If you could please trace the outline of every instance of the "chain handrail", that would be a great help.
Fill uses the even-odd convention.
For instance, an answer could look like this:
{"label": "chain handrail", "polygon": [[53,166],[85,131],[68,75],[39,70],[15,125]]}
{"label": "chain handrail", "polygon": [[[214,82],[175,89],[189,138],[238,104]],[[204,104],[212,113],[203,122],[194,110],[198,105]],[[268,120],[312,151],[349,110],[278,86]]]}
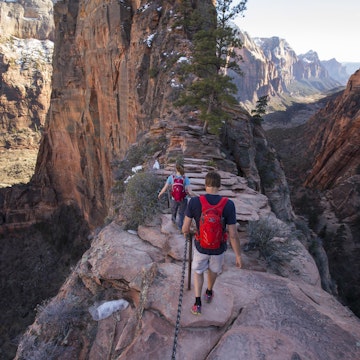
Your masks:
{"label": "chain handrail", "polygon": [[182,266],[182,274],[180,287],[179,298],[177,316],[175,327],[174,341],[173,344],[172,360],[175,360],[177,344],[177,341],[179,330],[180,321],[181,313],[183,296],[184,284],[185,277],[186,263],[187,246],[188,242],[192,241],[191,236],[189,233],[186,237],[185,245],[184,250],[184,256]]}

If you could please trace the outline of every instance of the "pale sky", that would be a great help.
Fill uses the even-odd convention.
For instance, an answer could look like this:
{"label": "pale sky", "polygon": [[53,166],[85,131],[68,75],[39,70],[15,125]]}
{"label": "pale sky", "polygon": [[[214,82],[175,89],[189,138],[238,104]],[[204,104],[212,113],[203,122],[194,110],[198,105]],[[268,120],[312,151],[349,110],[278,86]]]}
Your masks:
{"label": "pale sky", "polygon": [[[235,21],[242,31],[248,32],[250,37],[270,37],[275,36],[285,39],[297,55],[304,54],[310,50],[316,51],[320,60],[329,60],[334,58],[339,62],[360,62],[360,0],[247,0],[247,9],[244,13],[244,17],[238,17]],[[238,2],[234,0],[233,4]]]}

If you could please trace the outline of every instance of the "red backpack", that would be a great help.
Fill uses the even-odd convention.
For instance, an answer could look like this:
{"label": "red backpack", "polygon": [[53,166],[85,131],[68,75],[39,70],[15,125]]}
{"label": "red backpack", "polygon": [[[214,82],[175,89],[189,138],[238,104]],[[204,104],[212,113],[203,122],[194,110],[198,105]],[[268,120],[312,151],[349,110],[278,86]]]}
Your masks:
{"label": "red backpack", "polygon": [[222,217],[223,210],[229,198],[224,197],[223,196],[217,205],[211,205],[203,194],[200,198],[202,209],[199,225],[199,231],[196,238],[200,241],[200,246],[207,249],[216,249],[220,248],[221,244],[227,240],[223,222]]}
{"label": "red backpack", "polygon": [[185,180],[183,176],[179,177],[175,177],[173,174],[173,182],[171,195],[175,201],[179,202],[183,201],[186,196],[185,186],[184,181],[185,183]]}

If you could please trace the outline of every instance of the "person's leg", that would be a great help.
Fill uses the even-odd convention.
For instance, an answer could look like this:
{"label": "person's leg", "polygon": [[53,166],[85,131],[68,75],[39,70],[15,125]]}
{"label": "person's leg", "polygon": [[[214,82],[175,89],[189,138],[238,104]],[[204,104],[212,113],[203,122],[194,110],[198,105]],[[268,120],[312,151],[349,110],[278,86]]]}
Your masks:
{"label": "person's leg", "polygon": [[201,297],[201,295],[204,279],[204,274],[202,273],[200,274],[196,272],[194,274],[194,287],[195,297]]}
{"label": "person's leg", "polygon": [[207,278],[207,288],[204,297],[206,302],[210,303],[212,301],[213,297],[213,288],[218,275],[221,271],[224,259],[224,252],[223,254],[211,256],[209,262],[209,266]]}
{"label": "person's leg", "polygon": [[178,212],[179,214],[179,218],[178,225],[181,230],[184,221],[186,206],[187,208],[187,198],[185,198],[179,205]]}
{"label": "person's leg", "polygon": [[176,219],[178,204],[175,200],[171,200],[171,209],[172,221],[175,225],[176,223]]}
{"label": "person's leg", "polygon": [[194,272],[194,284],[195,302],[190,311],[195,315],[201,315],[201,295],[204,279],[204,271],[206,271],[208,267],[209,255],[199,253],[195,246],[194,250],[194,254],[192,264],[192,269]]}
{"label": "person's leg", "polygon": [[217,277],[217,273],[212,272],[209,268],[207,272],[208,273],[207,278],[207,289],[211,291],[212,291],[214,285]]}

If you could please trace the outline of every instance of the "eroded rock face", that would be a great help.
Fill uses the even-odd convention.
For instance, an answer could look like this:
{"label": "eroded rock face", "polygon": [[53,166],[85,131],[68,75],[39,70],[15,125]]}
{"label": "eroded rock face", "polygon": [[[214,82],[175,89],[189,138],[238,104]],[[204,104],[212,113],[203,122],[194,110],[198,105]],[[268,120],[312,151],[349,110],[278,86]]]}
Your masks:
{"label": "eroded rock face", "polygon": [[276,216],[285,221],[293,221],[295,216],[292,208],[289,190],[286,178],[281,164],[278,159],[275,151],[268,142],[263,128],[258,124],[254,123],[250,116],[239,109],[234,115],[232,119],[228,121],[222,134],[223,142],[229,150],[237,166],[238,173],[246,177],[250,187],[257,191],[261,192],[267,196],[270,202],[271,207]]}
{"label": "eroded rock face", "polygon": [[357,173],[360,162],[360,116],[359,112],[360,102],[360,71],[358,71],[350,77],[346,90],[335,100],[331,102],[323,109],[311,120],[309,126],[321,122],[321,132],[315,133],[311,143],[309,151],[316,154],[316,159],[313,167],[307,177],[305,186],[316,187],[323,190],[333,188],[345,179],[349,178]]}
{"label": "eroded rock face", "polygon": [[53,87],[50,112],[40,150],[34,181],[38,184],[51,184],[57,191],[60,202],[73,203],[83,209],[85,218],[92,224],[100,223],[106,214],[109,203],[109,191],[113,183],[111,165],[113,160],[122,157],[129,146],[140,133],[147,131],[155,119],[170,116],[172,109],[170,96],[177,82],[170,82],[169,64],[176,61],[179,54],[186,55],[188,51],[188,45],[184,37],[171,28],[175,18],[177,2],[154,2],[140,6],[138,1],[119,2],[111,1],[105,4],[101,1],[66,1],[57,3],[54,9],[57,28],[55,43]]}
{"label": "eroded rock face", "polygon": [[45,117],[49,107],[51,87],[53,45],[52,39],[54,30],[53,9],[52,1],[43,0],[0,2],[0,70],[1,74],[0,103],[2,108],[1,123],[1,133],[11,133],[17,130],[30,129],[38,131],[45,122]]}

